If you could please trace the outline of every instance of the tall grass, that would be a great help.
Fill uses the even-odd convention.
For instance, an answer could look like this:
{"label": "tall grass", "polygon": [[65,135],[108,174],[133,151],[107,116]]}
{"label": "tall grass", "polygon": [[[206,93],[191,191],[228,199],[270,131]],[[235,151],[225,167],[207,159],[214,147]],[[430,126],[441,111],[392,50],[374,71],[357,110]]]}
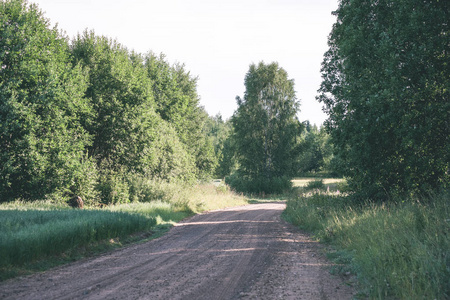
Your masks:
{"label": "tall grass", "polygon": [[141,215],[103,210],[0,210],[0,258],[0,267],[7,267],[13,265],[22,265],[44,257],[62,253],[67,250],[86,245],[90,243],[112,238],[120,237],[149,229],[156,224],[156,219]]}
{"label": "tall grass", "polygon": [[152,193],[159,191],[153,201],[148,197],[149,193],[143,198],[144,202],[134,202],[123,204],[106,206],[103,210],[92,207],[83,210],[71,209],[66,204],[47,201],[5,203],[0,205],[0,280],[15,276],[19,273],[28,273],[36,269],[34,265],[38,264],[45,269],[54,265],[53,261],[58,260],[62,255],[71,258],[78,257],[77,252],[86,248],[95,248],[98,243],[105,243],[107,249],[119,238],[124,238],[137,233],[166,229],[175,223],[195,213],[232,206],[247,204],[246,199],[231,192],[228,187],[222,184],[217,187],[211,184],[192,186],[161,185],[152,189]]}
{"label": "tall grass", "polygon": [[217,186],[210,184],[202,184],[197,186],[190,190],[188,198],[188,205],[190,209],[196,213],[200,213],[206,211],[221,209],[228,207],[240,206],[248,204],[248,199],[242,195],[232,192],[228,186],[222,182]]}
{"label": "tall grass", "polygon": [[394,298],[399,299],[450,299],[450,212],[449,193],[443,193],[422,201],[408,201],[388,204],[365,202],[367,203],[354,202],[348,197],[322,191],[317,191],[308,194],[304,193],[294,199],[288,200],[285,215],[287,219],[301,227],[314,233],[317,238],[334,246],[339,251],[333,255],[340,262],[347,262],[347,268],[357,275],[363,291],[371,298],[378,299]]}

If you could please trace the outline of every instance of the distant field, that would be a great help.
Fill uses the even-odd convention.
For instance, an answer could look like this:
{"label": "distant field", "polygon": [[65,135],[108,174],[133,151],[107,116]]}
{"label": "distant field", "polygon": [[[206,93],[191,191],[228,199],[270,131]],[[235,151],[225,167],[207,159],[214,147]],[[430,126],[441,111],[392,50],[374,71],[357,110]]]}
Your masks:
{"label": "distant field", "polygon": [[[307,178],[296,178],[292,180],[293,184],[293,187],[305,187],[308,183],[308,182],[316,180],[321,180],[318,178],[309,177]],[[339,178],[326,178],[322,180],[325,185],[339,183],[345,182],[345,179]]]}

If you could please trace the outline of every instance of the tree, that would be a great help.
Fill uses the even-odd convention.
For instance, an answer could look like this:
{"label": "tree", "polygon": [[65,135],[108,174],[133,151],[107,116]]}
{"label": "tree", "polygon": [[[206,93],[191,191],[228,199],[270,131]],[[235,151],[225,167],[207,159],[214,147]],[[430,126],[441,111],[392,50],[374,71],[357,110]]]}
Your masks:
{"label": "tree", "polygon": [[93,143],[89,150],[90,155],[99,161],[109,160],[115,165],[126,165],[133,169],[141,165],[140,157],[145,136],[145,125],[149,118],[145,115],[154,111],[151,84],[146,75],[143,67],[135,60],[139,60],[138,56],[131,57],[126,49],[116,42],[107,38],[97,36],[92,32],[86,31],[73,40],[71,48],[74,64],[81,64],[88,73],[89,77],[89,84],[84,97],[90,100],[94,109],[94,113],[91,120],[84,122],[84,126],[94,138]]}
{"label": "tree", "polygon": [[315,173],[322,171],[330,171],[330,162],[332,158],[332,146],[329,141],[329,136],[323,127],[319,129],[316,125],[312,126],[310,125],[309,121],[304,121],[304,130],[300,137],[300,141],[298,147],[299,154],[295,172],[298,175],[303,175],[310,172]]}
{"label": "tree", "polygon": [[189,154],[193,156],[197,170],[196,174],[198,178],[207,178],[211,176],[217,163],[212,145],[205,135],[204,127],[209,115],[205,111],[199,104],[200,100],[197,91],[197,78],[191,76],[190,72],[186,71],[183,64],[178,64],[170,65],[163,54],[157,56],[150,52],[145,57],[145,65],[148,76],[152,82],[152,87],[157,111],[165,121],[169,122],[175,129],[180,140],[184,143]]}
{"label": "tree", "polygon": [[82,170],[90,169],[92,162],[85,158],[84,148],[90,144],[90,137],[81,125],[80,120],[87,118],[91,110],[89,103],[83,96],[86,89],[86,77],[78,66],[71,67],[67,40],[59,34],[57,28],[50,29],[48,20],[44,18],[42,13],[36,6],[21,0],[0,1],[0,197],[2,201],[20,198],[28,200],[41,199],[46,195],[69,192],[78,193],[85,188]]}
{"label": "tree", "polygon": [[208,117],[205,128],[206,133],[207,137],[211,141],[214,148],[214,155],[217,160],[217,166],[215,170],[215,175],[219,178],[223,178],[231,174],[231,172],[236,170],[236,164],[235,153],[233,145],[232,134],[232,124],[230,120],[224,121],[220,113],[212,117]]}
{"label": "tree", "polygon": [[241,182],[248,182],[247,190],[253,192],[275,192],[289,185],[289,177],[292,171],[292,164],[296,154],[294,150],[295,140],[300,128],[300,124],[296,117],[299,106],[295,94],[293,80],[288,79],[288,73],[275,62],[267,65],[262,62],[257,65],[252,64],[245,78],[246,91],[243,99],[237,97],[238,108],[232,118],[239,168],[238,172]]}
{"label": "tree", "polygon": [[449,2],[433,0],[419,1],[404,0],[392,1],[358,0],[354,1],[342,0],[336,13],[337,19],[329,38],[329,51],[325,54],[322,70],[323,79],[318,100],[324,103],[329,117],[326,123],[336,150],[336,156],[345,170],[345,175],[349,177],[350,185],[360,196],[385,199],[397,194],[421,193],[433,189],[448,186],[449,180],[450,142],[450,105],[449,96],[450,90],[449,43]]}
{"label": "tree", "polygon": [[90,100],[94,109],[92,121],[84,122],[85,129],[94,137],[93,144],[89,148],[90,155],[96,159],[99,166],[106,166],[106,169],[112,168],[114,172],[135,172],[142,175],[167,180],[193,178],[195,173],[194,161],[177,135],[172,125],[166,121],[155,111],[156,107],[153,95],[153,82],[148,75],[144,59],[141,55],[129,51],[117,42],[105,37],[96,36],[94,32],[85,31],[82,35],[78,35],[73,41],[71,47],[74,64],[81,64],[89,76],[89,82],[85,97]]}

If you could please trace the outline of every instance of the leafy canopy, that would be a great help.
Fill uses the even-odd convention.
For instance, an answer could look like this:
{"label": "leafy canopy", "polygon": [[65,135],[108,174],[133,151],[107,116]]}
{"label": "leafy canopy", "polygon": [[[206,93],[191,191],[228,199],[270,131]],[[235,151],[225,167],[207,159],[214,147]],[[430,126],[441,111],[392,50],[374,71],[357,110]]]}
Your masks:
{"label": "leafy canopy", "polygon": [[138,182],[180,181],[189,182],[211,176],[217,163],[212,143],[206,136],[204,128],[208,116],[200,105],[196,89],[196,80],[181,64],[169,65],[162,56],[141,55],[127,49],[116,41],[86,31],[74,38],[71,42],[55,28],[51,29],[48,22],[36,5],[29,5],[26,0],[0,1],[0,202],[17,199],[34,200],[49,197],[53,199],[66,199],[74,195],[81,196],[88,203],[99,200],[108,203],[127,202],[143,191],[137,191]]}
{"label": "leafy canopy", "polygon": [[83,168],[81,164],[90,162],[83,160],[85,147],[91,143],[90,135],[83,128],[80,120],[89,114],[92,109],[89,102],[83,96],[87,87],[84,73],[76,66],[72,68],[66,39],[61,36],[56,28],[50,29],[48,20],[44,18],[41,11],[34,5],[29,5],[24,0],[0,1],[0,199],[15,199],[13,198],[37,199],[53,193],[61,193],[77,186],[84,175],[77,171]]}
{"label": "leafy canopy", "polygon": [[450,140],[450,113],[449,22],[450,1],[419,0],[342,0],[336,13],[337,19],[329,38],[329,49],[325,55],[322,67],[322,83],[318,100],[324,103],[329,117],[326,123],[336,150],[336,154],[353,190],[363,197],[384,198],[397,194],[418,193],[447,186],[449,182]]}
{"label": "leafy canopy", "polygon": [[153,88],[155,84],[148,75],[144,58],[140,55],[129,51],[117,42],[104,37],[97,36],[92,32],[86,31],[72,42],[71,48],[74,64],[81,64],[89,76],[89,83],[85,97],[91,101],[94,109],[92,121],[84,124],[94,138],[93,144],[89,149],[89,154],[97,159],[99,165],[103,164],[116,171],[135,172],[148,176],[166,180],[177,179],[188,179],[194,177],[193,157],[187,153],[185,145],[181,141],[173,126],[163,119],[155,110],[160,103],[156,103],[153,94]]}

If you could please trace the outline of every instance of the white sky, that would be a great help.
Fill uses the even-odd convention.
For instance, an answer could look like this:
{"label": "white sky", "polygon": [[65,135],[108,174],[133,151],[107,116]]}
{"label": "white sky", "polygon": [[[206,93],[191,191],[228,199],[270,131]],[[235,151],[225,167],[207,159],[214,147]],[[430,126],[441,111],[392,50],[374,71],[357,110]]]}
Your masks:
{"label": "white sky", "polygon": [[335,19],[330,13],[337,8],[337,0],[129,0],[28,0],[37,4],[52,24],[58,23],[58,27],[63,30],[71,37],[87,28],[94,30],[97,35],[104,35],[116,40],[129,49],[142,53],[152,51],[157,54],[162,52],[171,63],[177,62],[184,63],[193,76],[199,76],[198,91],[202,104],[210,115],[221,113],[225,119],[229,118],[237,107],[235,99],[237,95],[244,97],[244,78],[250,64],[262,61],[269,63],[276,61],[288,72],[289,78],[294,79],[297,96],[301,103],[300,121],[308,120],[320,126],[327,116],[322,112],[322,105],[315,100],[321,80],[320,69],[324,52],[328,50],[327,39]]}

